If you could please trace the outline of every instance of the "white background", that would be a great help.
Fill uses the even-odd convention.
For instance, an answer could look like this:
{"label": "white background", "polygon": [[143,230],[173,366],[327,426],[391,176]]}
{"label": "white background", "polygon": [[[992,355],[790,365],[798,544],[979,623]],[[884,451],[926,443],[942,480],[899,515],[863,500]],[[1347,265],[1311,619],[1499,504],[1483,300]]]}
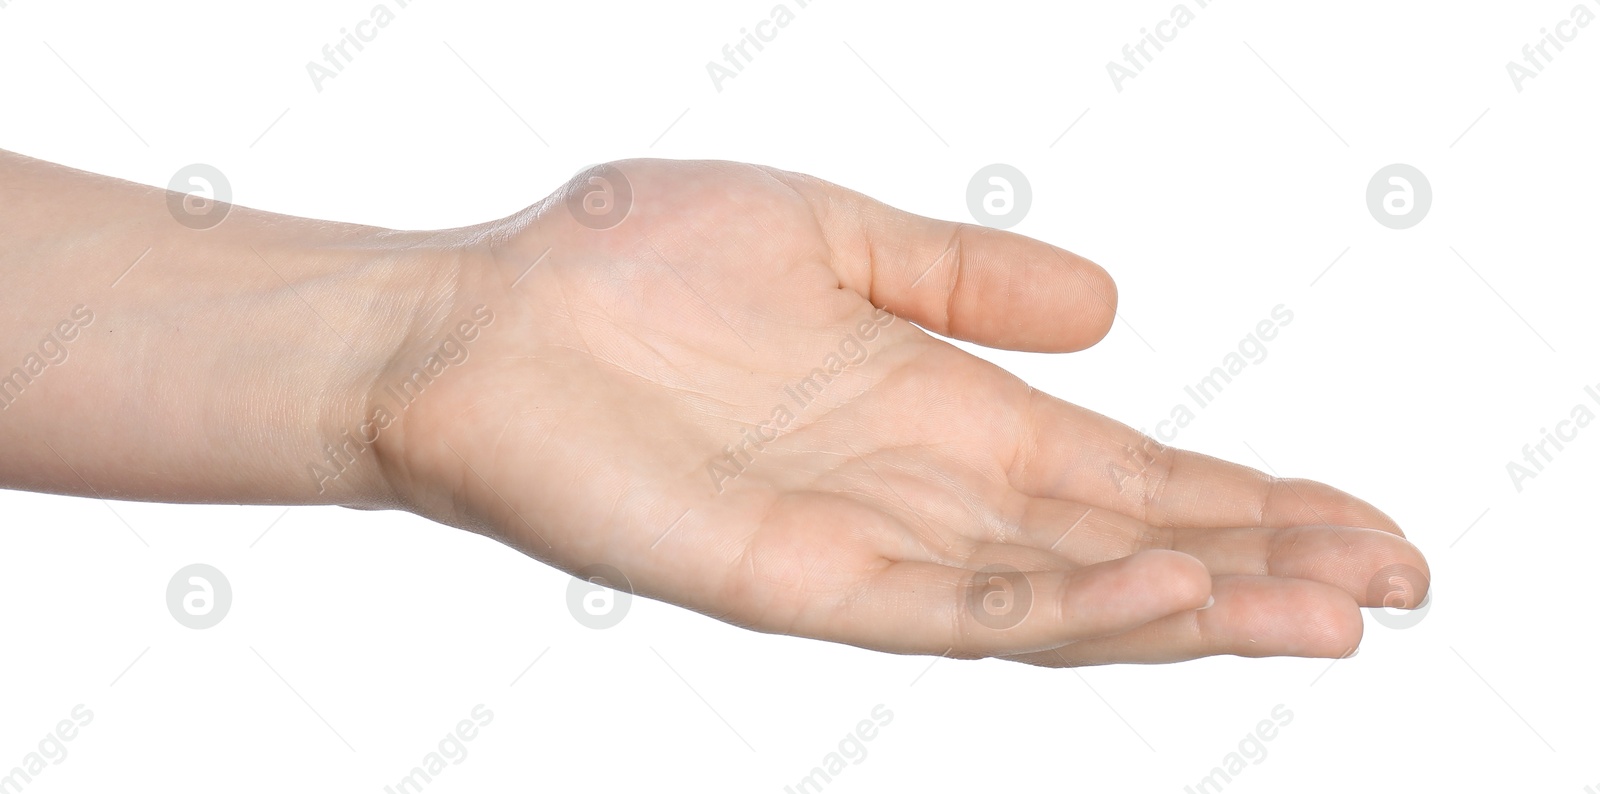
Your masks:
{"label": "white background", "polygon": [[[96,716],[26,791],[381,791],[404,776],[479,702],[495,713],[464,759],[427,786],[432,791],[650,790],[781,791],[804,776],[880,703],[895,717],[826,791],[1180,791],[1204,778],[1279,703],[1295,717],[1226,791],[1580,791],[1599,784],[1594,598],[1600,429],[1587,429],[1518,493],[1505,468],[1600,382],[1595,253],[1600,22],[1584,29],[1519,93],[1505,68],[1577,1],[1295,4],[1217,0],[1118,93],[1105,68],[1175,1],[1074,4],[813,3],[719,93],[705,68],[775,1],[608,4],[415,1],[319,93],[304,66],[370,11],[372,0],[277,2],[7,0],[0,16],[0,148],[157,186],[194,161],[222,168],[240,205],[407,229],[453,226],[509,215],[592,162],[638,156],[748,160],[816,174],[921,214],[967,220],[966,182],[981,165],[1008,162],[1028,175],[1035,201],[1017,230],[1101,261],[1120,282],[1121,319],[1103,345],[1069,357],[978,351],[1051,393],[1150,430],[1279,303],[1296,319],[1174,442],[1279,473],[1321,479],[1369,499],[1398,520],[1431,560],[1436,594],[1424,620],[1402,631],[1369,620],[1361,655],[1345,661],[1217,658],[1171,666],[1061,670],[895,656],[736,629],[675,607],[639,600],[616,629],[587,630],[567,612],[567,577],[490,541],[406,515],[324,508],[188,507],[0,492],[0,773],[11,769],[79,702]],[[233,611],[211,630],[186,630],[166,612],[166,581],[191,561],[216,565],[233,583]],[[1364,201],[1368,179],[1396,161],[1419,167],[1434,189],[1430,215],[1405,232],[1379,226]]]}

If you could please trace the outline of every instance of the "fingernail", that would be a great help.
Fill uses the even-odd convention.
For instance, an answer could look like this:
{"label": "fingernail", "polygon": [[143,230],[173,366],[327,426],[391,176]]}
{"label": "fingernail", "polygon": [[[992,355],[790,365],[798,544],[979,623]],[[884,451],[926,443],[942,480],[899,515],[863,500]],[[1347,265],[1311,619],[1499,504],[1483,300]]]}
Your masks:
{"label": "fingernail", "polygon": [[1198,609],[1207,609],[1213,606],[1215,602],[1214,596],[1209,596],[1207,602],[1201,607]]}

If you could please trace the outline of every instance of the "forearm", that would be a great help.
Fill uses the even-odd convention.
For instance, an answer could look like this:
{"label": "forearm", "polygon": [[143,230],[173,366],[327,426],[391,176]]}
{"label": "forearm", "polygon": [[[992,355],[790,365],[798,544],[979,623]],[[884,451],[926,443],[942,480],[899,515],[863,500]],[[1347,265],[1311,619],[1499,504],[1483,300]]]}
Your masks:
{"label": "forearm", "polygon": [[215,228],[195,230],[175,221],[166,191],[83,173],[0,152],[0,409],[0,486],[112,498],[191,502],[388,504],[391,496],[373,455],[341,455],[346,464],[327,475],[327,446],[363,422],[374,384],[398,352],[447,312],[453,289],[454,256],[438,237],[292,218],[234,207]]}

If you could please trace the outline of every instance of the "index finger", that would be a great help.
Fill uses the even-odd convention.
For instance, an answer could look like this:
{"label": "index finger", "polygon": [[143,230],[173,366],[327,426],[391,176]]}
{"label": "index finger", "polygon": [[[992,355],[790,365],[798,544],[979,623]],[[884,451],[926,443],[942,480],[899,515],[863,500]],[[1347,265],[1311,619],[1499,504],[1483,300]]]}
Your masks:
{"label": "index finger", "polygon": [[1113,510],[1159,527],[1289,527],[1315,524],[1366,527],[1405,536],[1397,524],[1376,507],[1348,493],[1316,481],[1284,478],[1202,454],[1167,446],[1122,423],[1035,390],[1029,394],[1022,435],[1009,471],[1013,488],[1028,495],[1075,501]]}

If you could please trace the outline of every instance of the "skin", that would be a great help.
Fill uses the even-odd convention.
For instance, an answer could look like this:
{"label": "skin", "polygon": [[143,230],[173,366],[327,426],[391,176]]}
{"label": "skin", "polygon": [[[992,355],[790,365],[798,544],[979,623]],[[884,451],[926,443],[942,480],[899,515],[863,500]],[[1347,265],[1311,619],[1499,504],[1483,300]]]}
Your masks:
{"label": "skin", "polygon": [[[337,505],[412,511],[438,522],[486,534],[571,573],[609,565],[604,582],[745,626],[899,653],[1005,657],[1045,666],[1169,662],[1216,654],[1341,657],[1361,641],[1361,606],[1416,607],[1427,591],[1427,564],[1390,518],[1361,500],[1319,482],[1285,479],[1157,443],[1120,423],[1056,399],[932,334],[1013,350],[1068,353],[1097,343],[1113,322],[1116,288],[1104,269],[1071,253],[1015,234],[913,216],[812,177],[733,162],[624,161],[588,172],[517,215],[477,226],[436,232],[398,232],[232,209],[221,225],[201,231],[174,223],[165,192],[0,153],[0,265],[11,278],[0,304],[0,377],[79,303],[95,314],[68,351],[0,414],[0,486],[119,499]],[[429,375],[408,405],[393,390],[420,368]],[[824,373],[803,406],[792,389],[819,368]],[[599,229],[606,200],[627,212]],[[332,463],[325,448],[362,436]]]}

